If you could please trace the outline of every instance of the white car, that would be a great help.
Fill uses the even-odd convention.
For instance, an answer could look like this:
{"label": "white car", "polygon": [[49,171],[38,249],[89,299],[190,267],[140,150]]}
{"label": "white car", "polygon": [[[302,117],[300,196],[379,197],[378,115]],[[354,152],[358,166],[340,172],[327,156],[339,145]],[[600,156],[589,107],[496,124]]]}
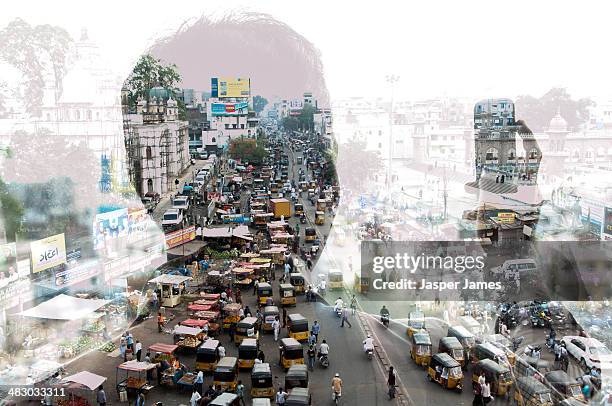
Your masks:
{"label": "white car", "polygon": [[170,209],[165,212],[164,213],[162,219],[162,226],[166,227],[175,226],[180,224],[183,222],[183,218],[182,211],[178,209]]}
{"label": "white car", "polygon": [[569,354],[575,358],[580,364],[583,369],[595,367],[601,370],[602,364],[607,364],[612,363],[612,352],[602,343],[598,339],[579,336],[564,336],[561,341],[564,343]]}
{"label": "white car", "polygon": [[174,209],[187,210],[189,206],[189,197],[187,196],[176,196],[173,201],[173,205],[172,208]]}

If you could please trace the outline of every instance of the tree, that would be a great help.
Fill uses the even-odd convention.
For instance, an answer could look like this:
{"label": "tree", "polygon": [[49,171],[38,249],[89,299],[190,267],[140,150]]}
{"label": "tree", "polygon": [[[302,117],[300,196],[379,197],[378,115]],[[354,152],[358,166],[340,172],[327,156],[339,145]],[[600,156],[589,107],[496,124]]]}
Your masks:
{"label": "tree", "polygon": [[314,129],[314,114],[316,110],[313,106],[309,104],[305,104],[301,111],[300,116],[299,114],[298,118],[302,130],[309,130]]}
{"label": "tree", "polygon": [[236,139],[231,141],[229,151],[230,157],[234,159],[248,162],[250,164],[261,164],[266,155],[266,152],[263,146],[254,139]]}
{"label": "tree", "polygon": [[347,143],[338,144],[338,158],[336,162],[336,168],[341,185],[352,190],[359,190],[364,184],[373,179],[382,171],[383,167],[382,160],[378,151],[372,151],[366,150],[366,142],[355,139]]}
{"label": "tree", "polygon": [[516,119],[522,119],[529,128],[535,132],[541,132],[546,130],[551,120],[559,110],[561,115],[568,122],[568,130],[578,130],[580,126],[588,120],[589,114],[588,107],[596,105],[590,98],[583,98],[576,100],[572,99],[565,88],[553,88],[539,98],[528,95],[522,95],[517,97],[515,105],[516,109]]}
{"label": "tree", "polygon": [[268,104],[268,100],[261,96],[257,95],[253,97],[253,108],[255,112],[259,114],[260,113],[264,110],[265,106]]}
{"label": "tree", "polygon": [[66,71],[66,55],[73,40],[65,30],[59,27],[48,25],[31,26],[21,19],[15,19],[0,32],[0,58],[20,71],[25,78],[25,85],[23,96],[27,112],[34,117],[39,116],[43,97],[45,67],[50,63],[54,75],[56,100],[62,93],[62,81]]}
{"label": "tree", "polygon": [[295,117],[289,116],[282,118],[281,124],[283,128],[287,131],[297,131],[300,127],[300,120]]}
{"label": "tree", "polygon": [[6,237],[9,242],[16,241],[16,237],[21,230],[21,226],[24,213],[23,205],[10,192],[5,182],[0,179],[0,214],[2,215],[4,222],[4,226]]}
{"label": "tree", "polygon": [[175,86],[181,81],[181,76],[175,64],[164,65],[161,59],[156,59],[149,54],[141,56],[124,85],[128,92],[128,99],[130,107],[134,107],[139,97],[148,97],[148,91],[154,87],[161,87],[165,89],[174,96],[176,96]]}

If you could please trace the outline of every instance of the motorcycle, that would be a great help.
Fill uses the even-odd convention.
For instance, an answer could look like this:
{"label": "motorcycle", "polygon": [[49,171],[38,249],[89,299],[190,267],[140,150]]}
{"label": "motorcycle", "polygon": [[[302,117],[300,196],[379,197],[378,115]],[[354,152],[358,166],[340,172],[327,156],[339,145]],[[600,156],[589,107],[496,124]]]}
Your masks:
{"label": "motorcycle", "polygon": [[515,352],[517,351],[520,345],[524,340],[524,336],[519,336],[521,337],[513,337],[512,340],[512,351]]}
{"label": "motorcycle", "polygon": [[306,223],[306,219],[305,215],[301,215],[300,218],[300,222],[301,224],[305,224]]}
{"label": "motorcycle", "polygon": [[339,404],[340,399],[342,395],[341,396],[341,392],[336,392],[334,389],[333,391],[332,398],[336,405]]}
{"label": "motorcycle", "polygon": [[385,315],[381,316],[381,322],[387,329],[389,325],[389,317],[388,315]]}
{"label": "motorcycle", "polygon": [[335,313],[338,318],[341,318],[342,314],[342,307],[335,307],[334,310]]}
{"label": "motorcycle", "polygon": [[372,360],[373,356],[373,348],[367,348],[366,351],[365,351],[369,360]]}
{"label": "motorcycle", "polygon": [[328,368],[329,366],[329,359],[327,355],[325,354],[320,354],[318,360],[319,360],[319,364],[324,368]]}

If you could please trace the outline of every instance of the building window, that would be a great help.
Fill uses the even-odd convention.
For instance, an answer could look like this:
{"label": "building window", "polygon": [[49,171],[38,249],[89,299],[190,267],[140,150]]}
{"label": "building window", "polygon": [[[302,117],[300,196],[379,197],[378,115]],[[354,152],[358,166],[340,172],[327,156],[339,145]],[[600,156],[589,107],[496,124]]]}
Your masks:
{"label": "building window", "polygon": [[533,148],[529,151],[528,158],[531,159],[538,159],[539,157],[539,152],[537,148]]}
{"label": "building window", "polygon": [[488,161],[497,161],[498,159],[498,150],[494,148],[489,148],[486,152],[485,160]]}
{"label": "building window", "polygon": [[516,158],[516,150],[513,148],[511,148],[508,152],[507,160],[510,161],[514,161]]}
{"label": "building window", "polygon": [[225,124],[225,129],[230,129],[230,124]]}
{"label": "building window", "polygon": [[152,159],[152,150],[150,146],[147,146],[146,149],[146,159],[148,160]]}
{"label": "building window", "polygon": [[213,136],[211,140],[212,144],[215,144],[216,142],[216,138],[214,137]]}
{"label": "building window", "polygon": [[147,182],[147,193],[154,193],[153,187],[153,183],[152,179],[148,179]]}
{"label": "building window", "polygon": [[245,127],[245,125],[243,124],[239,125],[242,126],[239,128],[244,129]]}

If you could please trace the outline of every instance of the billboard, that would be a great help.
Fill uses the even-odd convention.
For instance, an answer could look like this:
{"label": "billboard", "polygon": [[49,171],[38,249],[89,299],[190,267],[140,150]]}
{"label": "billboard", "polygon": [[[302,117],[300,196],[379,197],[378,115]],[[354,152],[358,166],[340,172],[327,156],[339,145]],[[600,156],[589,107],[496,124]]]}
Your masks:
{"label": "billboard", "polygon": [[94,249],[101,249],[105,247],[106,241],[122,237],[127,235],[129,231],[128,218],[128,208],[110,211],[96,215],[93,227]]}
{"label": "billboard", "polygon": [[603,233],[609,236],[612,236],[612,207],[606,207],[605,210],[604,216],[604,220]]}
{"label": "billboard", "polygon": [[216,98],[231,98],[250,97],[250,78],[236,78],[220,77],[218,78],[211,78],[211,97]]}
{"label": "billboard", "polygon": [[165,235],[166,243],[167,248],[170,249],[181,245],[185,243],[196,239],[196,233],[195,226],[191,226],[174,232],[169,233]]}
{"label": "billboard", "polygon": [[66,262],[65,235],[62,233],[39,240],[31,242],[30,246],[31,250],[32,272],[35,273],[57,266]]}
{"label": "billboard", "polygon": [[238,103],[211,103],[211,112],[213,116],[222,116],[243,115],[248,113],[248,102],[242,102]]}

